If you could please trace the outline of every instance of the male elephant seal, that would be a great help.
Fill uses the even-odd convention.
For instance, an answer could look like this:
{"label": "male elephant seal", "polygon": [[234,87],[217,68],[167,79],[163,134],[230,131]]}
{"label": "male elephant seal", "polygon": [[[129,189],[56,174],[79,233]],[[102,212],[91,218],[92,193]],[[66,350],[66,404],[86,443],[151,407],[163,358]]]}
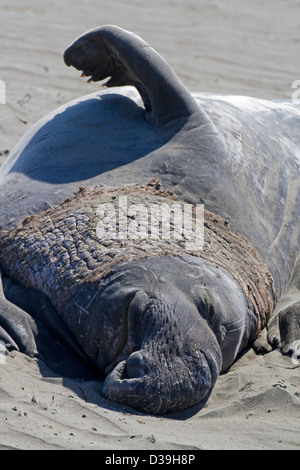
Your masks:
{"label": "male elephant seal", "polygon": [[[65,372],[74,365],[74,374],[80,374],[76,361],[66,351],[70,348],[105,377],[103,394],[111,400],[129,405],[146,413],[160,414],[177,411],[198,403],[208,395],[220,372],[230,366],[242,349],[267,325],[269,345],[264,349],[276,347],[296,355],[300,344],[299,322],[300,318],[300,225],[300,104],[188,92],[168,64],[147,44],[137,36],[114,26],[104,26],[84,34],[66,50],[64,60],[95,82],[110,77],[105,90],[73,101],[46,116],[23,137],[1,169],[0,263],[3,274],[0,319],[0,339],[9,350],[14,348],[59,364]],[[204,203],[204,242],[190,247],[186,229],[185,208],[191,208],[189,221],[197,226],[200,205]],[[171,236],[160,236],[166,222]],[[173,215],[164,221],[162,208]]]}

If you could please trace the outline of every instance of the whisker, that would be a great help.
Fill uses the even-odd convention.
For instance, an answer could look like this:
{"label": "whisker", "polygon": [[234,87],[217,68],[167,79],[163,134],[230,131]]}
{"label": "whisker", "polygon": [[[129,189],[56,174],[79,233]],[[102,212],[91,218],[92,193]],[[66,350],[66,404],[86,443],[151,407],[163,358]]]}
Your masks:
{"label": "whisker", "polygon": [[240,318],[242,319],[236,320],[232,322],[227,325],[229,327],[233,324],[237,324],[245,320],[243,319],[245,318]]}
{"label": "whisker", "polygon": [[227,330],[226,334],[237,331],[240,331],[246,328],[247,327],[247,323],[246,325],[244,325],[241,327],[229,330]]}

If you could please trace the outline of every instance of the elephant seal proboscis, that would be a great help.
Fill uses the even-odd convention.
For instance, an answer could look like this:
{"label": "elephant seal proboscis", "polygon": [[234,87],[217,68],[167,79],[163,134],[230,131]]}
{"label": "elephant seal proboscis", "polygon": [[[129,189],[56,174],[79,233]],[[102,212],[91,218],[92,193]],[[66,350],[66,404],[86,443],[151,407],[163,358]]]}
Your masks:
{"label": "elephant seal proboscis", "polygon": [[[268,328],[268,344],[256,343],[264,352],[276,347],[297,357],[300,346],[300,263],[299,259],[300,171],[300,104],[287,102],[271,102],[252,98],[188,92],[174,72],[159,54],[136,35],[114,26],[103,26],[81,36],[65,52],[65,61],[95,82],[109,77],[105,89],[64,105],[41,120],[21,139],[1,169],[0,265],[3,273],[3,290],[1,295],[0,339],[8,349],[18,349],[32,356],[37,355],[62,371],[80,375],[90,363],[104,379],[103,394],[110,399],[148,413],[159,414],[174,412],[192,406],[207,397],[221,371],[229,367],[243,349],[257,338],[263,327]],[[152,207],[190,204],[194,208],[204,204],[204,244],[188,251],[184,239],[151,237],[146,229],[145,236],[110,237],[96,229],[109,214],[99,211],[99,207],[112,206],[122,197],[151,214]],[[125,215],[127,227],[138,227],[138,213]],[[54,337],[60,340],[55,353],[50,349]]]}

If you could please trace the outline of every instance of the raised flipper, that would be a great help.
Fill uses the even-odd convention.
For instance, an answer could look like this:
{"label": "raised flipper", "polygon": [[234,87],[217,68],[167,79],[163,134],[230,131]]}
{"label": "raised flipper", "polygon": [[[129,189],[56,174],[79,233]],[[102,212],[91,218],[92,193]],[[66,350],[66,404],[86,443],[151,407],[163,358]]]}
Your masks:
{"label": "raised flipper", "polygon": [[274,313],[267,326],[267,333],[266,338],[262,337],[257,340],[254,345],[255,350],[261,353],[268,352],[274,348],[279,348],[283,354],[290,354],[295,359],[300,359],[300,259],[299,257],[293,276],[291,283],[287,291],[280,300],[274,311]]}
{"label": "raised flipper", "polygon": [[147,120],[156,125],[162,125],[176,119],[189,116],[195,113],[201,114],[204,119],[205,114],[201,111],[193,97],[184,86],[170,66],[157,52],[138,36],[132,33],[115,26],[107,25],[92,30],[82,35],[70,46],[65,50],[64,59],[68,66],[72,65],[77,69],[82,71],[85,76],[91,77],[89,81],[98,81],[111,77],[105,86],[110,87],[129,85],[135,86],[139,92],[144,102]]}

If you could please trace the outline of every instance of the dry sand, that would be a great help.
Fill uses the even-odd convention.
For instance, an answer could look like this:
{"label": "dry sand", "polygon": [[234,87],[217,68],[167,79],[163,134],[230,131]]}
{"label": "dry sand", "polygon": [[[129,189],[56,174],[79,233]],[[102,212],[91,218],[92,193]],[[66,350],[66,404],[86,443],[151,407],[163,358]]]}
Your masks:
{"label": "dry sand", "polygon": [[[87,85],[74,70],[65,67],[61,56],[65,47],[84,31],[102,24],[115,24],[138,33],[166,58],[190,90],[240,94],[270,99],[290,99],[293,91],[292,82],[300,79],[300,3],[295,0],[252,0],[210,0],[132,0],[128,2],[117,0],[84,0],[76,3],[70,0],[2,0],[0,7],[1,33],[0,79],[5,81],[7,89],[7,105],[0,105],[0,157],[2,162],[24,132],[37,120],[60,104],[98,89],[97,85]],[[0,448],[35,449],[147,449],[151,450],[240,449],[300,449],[300,368],[288,357],[283,357],[275,351],[263,357],[256,357],[251,348],[228,372],[220,377],[206,405],[172,417],[149,417],[109,402],[99,395],[101,384],[76,382],[57,377],[20,353],[13,353],[0,363]]]}

